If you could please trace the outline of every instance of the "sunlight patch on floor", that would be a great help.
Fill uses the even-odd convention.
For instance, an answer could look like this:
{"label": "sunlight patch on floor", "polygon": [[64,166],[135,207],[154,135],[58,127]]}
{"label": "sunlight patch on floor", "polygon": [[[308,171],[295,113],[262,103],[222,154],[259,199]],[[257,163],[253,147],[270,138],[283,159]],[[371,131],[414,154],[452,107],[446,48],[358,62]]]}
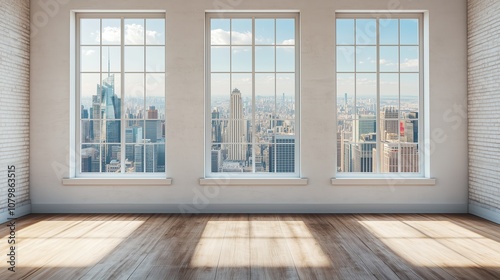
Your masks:
{"label": "sunlight patch on floor", "polygon": [[[16,240],[17,267],[85,267],[93,265],[97,263],[106,256],[133,232],[143,224],[143,221],[76,221],[42,221],[26,227],[16,232],[17,239]],[[7,242],[2,242],[0,248],[0,252],[7,252]],[[1,262],[0,267],[8,267],[7,263]]]}
{"label": "sunlight patch on floor", "polygon": [[331,265],[330,261],[303,221],[209,221],[206,226],[197,245],[190,264],[194,267],[246,267],[250,266],[263,267],[327,267]]}
{"label": "sunlight patch on floor", "polygon": [[500,267],[500,243],[491,239],[448,221],[358,221],[368,230],[398,255],[408,262],[414,265],[428,267],[433,266],[456,267],[476,267],[480,266],[489,267]]}

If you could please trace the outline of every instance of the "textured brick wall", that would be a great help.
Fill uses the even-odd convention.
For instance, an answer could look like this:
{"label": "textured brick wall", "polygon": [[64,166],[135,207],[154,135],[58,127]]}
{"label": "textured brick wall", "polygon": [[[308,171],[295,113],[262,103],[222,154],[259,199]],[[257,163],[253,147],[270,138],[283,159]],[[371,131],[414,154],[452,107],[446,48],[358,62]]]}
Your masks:
{"label": "textured brick wall", "polygon": [[500,215],[500,0],[468,0],[468,56],[469,70],[468,74],[469,90],[468,100],[469,110],[469,174],[470,203],[473,208],[485,209],[493,219],[499,219]]}
{"label": "textured brick wall", "polygon": [[7,206],[7,166],[16,165],[16,198],[17,208],[29,203],[29,92],[30,87],[29,78],[30,71],[29,64],[30,42],[29,0],[0,0],[0,215],[6,214]]}

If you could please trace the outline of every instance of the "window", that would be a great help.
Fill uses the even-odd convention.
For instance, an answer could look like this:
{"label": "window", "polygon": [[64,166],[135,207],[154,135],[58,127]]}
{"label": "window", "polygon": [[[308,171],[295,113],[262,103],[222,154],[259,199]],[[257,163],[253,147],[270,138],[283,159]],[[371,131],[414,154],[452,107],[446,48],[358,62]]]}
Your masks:
{"label": "window", "polygon": [[336,25],[336,33],[337,133],[337,169],[338,175],[349,173],[372,174],[395,173],[411,175],[423,175],[422,110],[423,99],[422,60],[422,15],[401,14],[377,17],[373,15],[363,14],[353,15],[337,14]]}
{"label": "window", "polygon": [[77,175],[105,176],[113,174],[165,173],[165,20],[162,14],[129,14],[125,15],[111,14],[77,14],[77,21],[77,121],[77,156]]}
{"label": "window", "polygon": [[207,177],[217,177],[223,174],[229,174],[234,177],[298,177],[299,171],[299,80],[299,69],[298,14],[272,14],[268,13],[252,14],[236,13],[226,14],[222,17],[218,14],[207,14],[207,80],[206,167]]}

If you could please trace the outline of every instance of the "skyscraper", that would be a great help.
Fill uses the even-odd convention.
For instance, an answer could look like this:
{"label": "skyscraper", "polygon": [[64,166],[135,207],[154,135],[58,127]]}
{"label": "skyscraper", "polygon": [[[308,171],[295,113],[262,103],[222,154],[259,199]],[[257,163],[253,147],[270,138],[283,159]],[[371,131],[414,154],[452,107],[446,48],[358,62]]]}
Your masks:
{"label": "skyscraper", "polygon": [[391,138],[395,138],[394,137],[389,135],[391,134],[399,135],[400,131],[399,116],[399,110],[393,107],[386,107],[382,113],[382,114],[381,118],[383,122],[382,139],[382,140],[386,140]]}
{"label": "skyscraper", "polygon": [[220,113],[218,109],[219,108],[214,108],[212,112],[212,143],[217,143],[216,146],[220,147],[220,144],[217,144],[222,142],[222,123],[220,119]]}
{"label": "skyscraper", "polygon": [[291,173],[295,172],[295,135],[275,135],[272,142],[276,144],[270,144],[269,151],[269,171],[272,172],[284,173],[285,172]]}
{"label": "skyscraper", "polygon": [[243,117],[243,106],[242,102],[241,93],[236,87],[232,92],[230,98],[230,114],[228,131],[227,135],[228,149],[228,160],[237,161],[246,161],[246,148],[245,123]]}

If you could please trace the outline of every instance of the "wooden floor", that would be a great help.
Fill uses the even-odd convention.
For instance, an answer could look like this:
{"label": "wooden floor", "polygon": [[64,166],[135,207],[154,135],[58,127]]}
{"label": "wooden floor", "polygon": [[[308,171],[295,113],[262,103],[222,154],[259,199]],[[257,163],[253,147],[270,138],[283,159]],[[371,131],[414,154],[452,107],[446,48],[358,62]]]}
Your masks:
{"label": "wooden floor", "polygon": [[469,215],[194,215],[190,216],[161,214],[143,215],[126,214],[110,215],[31,215],[16,221],[16,273],[7,270],[8,236],[10,230],[3,224],[0,230],[0,279],[362,279],[500,279],[500,225],[495,224]]}

